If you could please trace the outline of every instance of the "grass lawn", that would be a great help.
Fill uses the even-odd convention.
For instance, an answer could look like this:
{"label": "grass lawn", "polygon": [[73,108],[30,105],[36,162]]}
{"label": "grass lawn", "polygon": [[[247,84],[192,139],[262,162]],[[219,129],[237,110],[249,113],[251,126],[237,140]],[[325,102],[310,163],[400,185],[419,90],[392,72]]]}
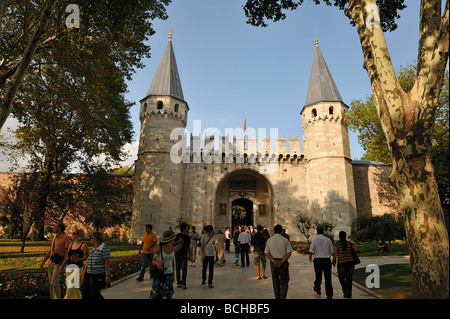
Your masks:
{"label": "grass lawn", "polygon": [[[31,242],[26,242],[24,253],[20,253],[21,243],[19,240],[10,240],[0,239],[0,299],[49,299],[49,291],[47,271],[47,266],[41,271],[40,265],[45,255],[51,247],[51,241]],[[138,255],[139,245],[109,241],[106,243],[111,250],[111,257],[110,272],[113,277],[112,280],[117,280],[135,272],[139,270],[140,266],[140,256]],[[60,282],[63,296],[65,292],[65,275],[60,276]],[[92,243],[85,241],[89,248],[92,248]]]}
{"label": "grass lawn", "polygon": [[[380,288],[372,288],[371,290],[384,298],[391,299],[405,299],[411,297],[411,287],[412,283],[411,272],[411,264],[390,264],[388,265],[383,265],[379,266],[380,272]],[[354,271],[353,281],[354,281],[366,287],[366,279],[369,274],[365,272],[365,268],[359,268]]]}
{"label": "grass lawn", "polygon": [[[42,263],[43,258],[50,248],[51,244],[51,241],[42,241],[34,242],[32,241],[26,242],[25,246],[24,253],[20,253],[21,243],[19,240],[4,239],[0,239],[0,270],[35,270],[39,269],[41,261]],[[139,249],[139,245],[133,245],[132,244],[109,241],[106,243],[111,250],[111,258],[122,257],[137,254]],[[88,244],[89,250],[94,246],[88,241],[84,242]]]}
{"label": "grass lawn", "polygon": [[359,251],[358,255],[361,257],[384,256],[405,256],[409,255],[408,245],[403,243],[399,241],[392,242],[389,248],[389,251],[384,253],[378,253],[378,243],[355,243]]}

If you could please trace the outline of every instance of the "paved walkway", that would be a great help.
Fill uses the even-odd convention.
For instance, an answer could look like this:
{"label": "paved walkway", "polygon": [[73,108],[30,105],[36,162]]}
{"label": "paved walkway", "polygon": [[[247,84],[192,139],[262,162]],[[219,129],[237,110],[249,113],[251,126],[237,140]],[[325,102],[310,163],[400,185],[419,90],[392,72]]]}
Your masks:
{"label": "paved walkway", "polygon": [[[214,271],[214,278],[213,282],[214,288],[210,288],[206,285],[201,285],[201,278],[202,264],[200,258],[197,259],[196,267],[188,266],[187,281],[187,289],[177,288],[175,284],[173,299],[274,299],[270,269],[270,264],[267,265],[266,273],[267,279],[258,280],[255,266],[253,264],[253,254],[250,255],[251,266],[243,268],[234,265],[234,253],[224,255],[227,261],[222,268],[216,264]],[[290,279],[287,299],[326,299],[324,284],[322,284],[322,295],[317,295],[312,289],[315,278],[313,264],[309,262],[308,255],[302,255],[294,252],[289,260],[290,266]],[[147,271],[144,280],[140,282],[136,281],[137,273],[126,278],[113,283],[111,287],[101,291],[105,299],[148,299],[152,283]],[[361,263],[355,268],[361,268],[371,264],[381,265],[388,264],[409,263],[409,257],[378,257],[373,258],[361,258]],[[377,295],[358,285],[354,285],[352,299],[377,299]],[[333,273],[332,280],[334,292],[333,299],[343,299],[341,287],[336,273],[337,268],[333,267]]]}

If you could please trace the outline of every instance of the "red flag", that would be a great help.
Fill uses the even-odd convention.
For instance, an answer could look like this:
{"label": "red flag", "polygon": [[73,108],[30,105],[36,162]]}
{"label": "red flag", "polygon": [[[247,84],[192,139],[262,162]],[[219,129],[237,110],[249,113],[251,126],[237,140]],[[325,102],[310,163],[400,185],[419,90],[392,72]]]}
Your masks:
{"label": "red flag", "polygon": [[246,130],[246,120],[245,118],[244,125],[244,133]]}

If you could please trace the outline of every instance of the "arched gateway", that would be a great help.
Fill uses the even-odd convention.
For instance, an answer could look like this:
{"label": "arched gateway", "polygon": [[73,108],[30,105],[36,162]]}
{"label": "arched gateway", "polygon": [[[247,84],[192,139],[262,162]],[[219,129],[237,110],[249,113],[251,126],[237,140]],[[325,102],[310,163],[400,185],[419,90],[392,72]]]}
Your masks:
{"label": "arched gateway", "polygon": [[271,186],[269,182],[264,176],[253,170],[249,169],[239,169],[227,174],[222,178],[217,187],[215,192],[214,209],[214,223],[217,227],[222,229],[228,226],[246,225],[250,226],[262,225],[271,226],[274,220],[273,211],[273,194]]}

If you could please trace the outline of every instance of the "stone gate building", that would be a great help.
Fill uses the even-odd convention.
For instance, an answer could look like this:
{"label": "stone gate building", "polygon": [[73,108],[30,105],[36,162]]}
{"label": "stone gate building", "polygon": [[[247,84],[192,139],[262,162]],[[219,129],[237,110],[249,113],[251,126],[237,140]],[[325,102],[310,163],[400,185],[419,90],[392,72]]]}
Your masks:
{"label": "stone gate building", "polygon": [[246,134],[227,136],[207,136],[203,142],[200,136],[187,136],[183,133],[187,123],[189,107],[182,90],[172,43],[170,36],[169,41],[146,95],[140,102],[140,117],[141,125],[138,158],[135,165],[135,192],[130,242],[140,242],[146,224],[151,224],[159,237],[171,225],[175,226],[179,217],[198,227],[209,223],[217,229],[237,225],[266,225],[272,230],[274,225],[279,223],[286,229],[292,240],[304,240],[295,223],[295,216],[300,212],[317,219],[335,223],[335,237],[340,230],[350,231],[349,224],[358,214],[376,214],[397,211],[399,202],[386,180],[391,167],[380,163],[352,161],[351,157],[348,132],[342,122],[341,113],[349,109],[341,97],[316,40],[316,45],[305,104],[300,114],[305,136],[300,143],[299,138],[280,138],[274,135],[253,137]]}

